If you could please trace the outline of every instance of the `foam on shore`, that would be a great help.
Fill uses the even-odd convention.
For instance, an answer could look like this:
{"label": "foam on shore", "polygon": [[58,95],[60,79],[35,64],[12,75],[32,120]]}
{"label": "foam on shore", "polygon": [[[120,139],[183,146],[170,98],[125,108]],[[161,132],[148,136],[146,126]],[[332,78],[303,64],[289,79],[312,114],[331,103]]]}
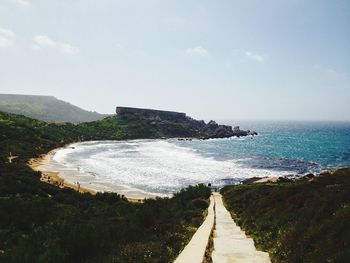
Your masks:
{"label": "foam on shore", "polygon": [[130,141],[97,141],[72,144],[67,148],[58,149],[42,169],[59,171],[63,178],[73,183],[79,181],[82,186],[98,191],[111,191],[120,193],[128,197],[142,197],[169,196],[187,186],[202,183],[210,183],[215,187],[220,187],[226,184],[231,184],[246,178],[257,176],[262,177],[269,177],[281,175],[284,173],[269,170],[249,168],[241,166],[237,160],[217,160],[211,157],[206,157],[192,149],[178,146],[170,140],[134,140]]}
{"label": "foam on shore", "polygon": [[[154,198],[162,195],[151,194],[138,189],[112,184],[105,180],[98,180],[92,173],[84,172],[78,167],[70,166],[64,163],[61,163],[55,160],[56,154],[60,155],[70,151],[74,146],[71,145],[53,150],[39,158],[33,159],[29,162],[29,166],[34,170],[42,172],[42,180],[46,182],[48,177],[51,177],[51,183],[61,181],[63,180],[65,187],[68,187],[81,192],[89,192],[93,194],[97,192],[114,192],[125,196],[131,201],[136,201],[140,199],[150,198]],[[77,187],[79,182],[79,188]]]}

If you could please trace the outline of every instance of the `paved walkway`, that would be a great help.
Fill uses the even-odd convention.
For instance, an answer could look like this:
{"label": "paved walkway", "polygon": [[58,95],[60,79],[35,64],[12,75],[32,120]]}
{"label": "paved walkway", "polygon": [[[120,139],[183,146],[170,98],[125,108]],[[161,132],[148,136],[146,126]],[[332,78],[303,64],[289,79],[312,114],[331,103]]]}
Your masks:
{"label": "paved walkway", "polygon": [[214,232],[214,249],[212,256],[213,263],[269,263],[270,259],[268,253],[259,251],[257,251],[254,245],[254,241],[246,236],[244,232],[236,224],[231,217],[230,213],[226,209],[223,204],[222,197],[219,193],[214,193],[216,221],[216,228]]}
{"label": "paved walkway", "polygon": [[214,199],[212,195],[210,198],[210,204],[208,208],[208,214],[205,220],[195,233],[190,241],[175,261],[175,263],[202,263],[211,232],[214,226]]}

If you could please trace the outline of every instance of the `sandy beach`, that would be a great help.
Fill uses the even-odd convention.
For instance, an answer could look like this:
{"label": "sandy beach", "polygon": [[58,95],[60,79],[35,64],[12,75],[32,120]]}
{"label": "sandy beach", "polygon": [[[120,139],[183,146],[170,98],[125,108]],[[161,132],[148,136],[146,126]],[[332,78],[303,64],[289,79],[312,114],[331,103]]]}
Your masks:
{"label": "sandy beach", "polygon": [[48,153],[43,155],[42,155],[38,158],[31,158],[28,164],[33,170],[42,172],[42,175],[40,179],[41,181],[55,185],[61,188],[71,188],[79,192],[84,193],[88,192],[92,194],[96,194],[97,192],[95,190],[84,187],[79,186],[75,183],[71,183],[63,178],[59,171],[50,171],[46,169],[50,164],[53,160],[52,159],[56,151],[57,150],[53,150]]}
{"label": "sandy beach", "polygon": [[[119,157],[110,159],[108,154],[110,146],[103,148],[102,153],[108,153],[101,155],[100,160],[91,159],[88,166],[71,164],[70,160],[61,157],[81,150],[79,143],[73,143],[53,150],[36,158],[31,159],[28,164],[33,170],[42,172],[41,181],[55,185],[62,188],[66,187],[71,188],[82,193],[88,192],[92,194],[99,192],[113,192],[122,195],[131,200],[138,200],[146,198],[153,198],[164,195],[150,193],[140,189],[131,187],[132,183],[146,182],[143,178],[154,179],[153,183],[163,184],[158,178],[166,178],[168,185],[172,185],[179,182],[175,180],[173,183],[174,173],[167,177],[165,172],[157,175],[160,166],[163,169],[173,169],[174,163],[167,162],[177,156],[176,162],[188,165],[184,166],[184,170],[180,170],[176,175],[181,178],[182,174],[190,174],[195,170],[197,174],[201,174],[204,178],[212,176],[209,172],[215,174],[219,172],[212,168],[219,164],[214,161],[206,159],[198,159],[197,164],[194,161],[188,162],[189,157],[198,157],[195,155],[189,155],[187,151],[177,149],[166,143],[155,142],[155,146],[149,142],[143,144],[138,149],[138,151],[143,150],[143,155],[147,157],[141,166],[134,162],[133,156],[129,157],[132,161],[127,159],[128,154],[123,147],[113,149],[113,152],[119,153]],[[147,159],[150,152],[153,151],[151,156],[156,156],[157,160],[153,162],[153,169],[146,170],[152,172],[140,174],[140,170],[131,168],[135,167],[143,169],[153,159]],[[256,183],[267,182],[276,182],[278,177],[270,177],[260,178],[256,177],[252,182]],[[122,177],[129,176],[129,180],[114,180],[114,178]],[[175,154],[164,156],[164,149],[168,152],[173,151]],[[95,172],[94,168],[103,165],[104,169],[100,169],[99,172]],[[218,169],[226,169],[228,174],[231,171],[220,165]],[[195,169],[199,167],[206,167],[199,171]],[[112,162],[100,162],[103,160],[112,160]],[[118,165],[112,165],[119,159]],[[139,163],[143,159],[136,159]],[[159,154],[159,148],[161,151],[161,157]],[[206,176],[203,172],[207,172]]]}
{"label": "sandy beach", "polygon": [[78,168],[74,167],[69,167],[54,160],[54,156],[59,149],[70,148],[75,149],[71,144],[64,147],[55,149],[37,158],[33,158],[29,160],[28,164],[33,170],[42,172],[41,181],[55,185],[62,188],[71,188],[82,193],[87,193],[95,194],[98,192],[112,192],[117,193],[125,197],[130,201],[137,202],[147,198],[156,198],[156,195],[149,194],[140,190],[123,186],[119,186],[97,179],[94,174],[80,172]]}

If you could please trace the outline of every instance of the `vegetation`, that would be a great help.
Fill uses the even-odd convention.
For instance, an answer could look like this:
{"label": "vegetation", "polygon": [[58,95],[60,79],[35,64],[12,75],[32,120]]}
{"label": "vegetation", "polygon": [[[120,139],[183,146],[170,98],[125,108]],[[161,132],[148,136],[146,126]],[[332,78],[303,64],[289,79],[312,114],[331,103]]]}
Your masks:
{"label": "vegetation", "polygon": [[188,123],[168,122],[154,122],[153,120],[132,115],[120,117],[116,115],[117,116],[111,116],[99,121],[79,124],[75,127],[75,131],[86,139],[101,140],[105,140],[112,139],[116,140],[121,139],[131,139],[154,138],[184,137],[191,137],[196,135],[194,130],[189,129]]}
{"label": "vegetation", "polygon": [[255,184],[224,187],[222,191],[226,205],[237,222],[249,235],[253,237],[257,245],[264,250],[269,252],[274,262],[348,262],[350,254],[350,169],[339,169],[336,173],[313,178],[315,179],[280,183],[276,184]]}
{"label": "vegetation", "polygon": [[[110,193],[93,195],[89,194],[80,194],[70,189],[63,189],[41,182],[39,172],[35,172],[26,165],[29,159],[47,152],[52,149],[77,140],[98,139],[119,139],[167,135],[166,130],[147,129],[151,126],[147,121],[122,120],[112,116],[101,121],[76,125],[70,124],[52,124],[22,116],[0,112],[0,262],[169,262],[173,261],[203,220],[210,192],[208,188],[202,185],[186,188],[172,198],[147,200],[143,203],[131,203],[119,195]],[[9,164],[8,159],[10,153],[18,157]]]}
{"label": "vegetation", "polygon": [[64,101],[59,100],[52,96],[19,95],[9,94],[0,94],[0,111],[18,114],[22,114],[29,117],[45,121],[56,122],[67,122],[76,123],[92,121],[103,119],[107,115],[100,114],[96,112],[92,112],[84,110],[78,107]]}
{"label": "vegetation", "polygon": [[73,142],[91,140],[114,140],[129,139],[152,138],[173,137],[191,135],[183,124],[179,123],[162,123],[155,125],[148,119],[142,119],[131,116],[127,118],[121,118],[117,116],[113,116],[107,117],[102,120],[83,123],[76,125],[69,123],[55,124],[25,117],[25,116],[0,112],[0,135],[1,141],[0,158],[6,161],[10,152],[14,155],[19,156],[16,162],[27,162],[28,158],[36,156],[40,154],[46,153],[50,150]]}

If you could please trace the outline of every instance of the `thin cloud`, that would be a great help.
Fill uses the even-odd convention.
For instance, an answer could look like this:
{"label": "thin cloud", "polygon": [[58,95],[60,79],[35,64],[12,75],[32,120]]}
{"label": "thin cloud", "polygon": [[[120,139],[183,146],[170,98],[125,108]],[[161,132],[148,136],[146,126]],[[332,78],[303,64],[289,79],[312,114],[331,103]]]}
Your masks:
{"label": "thin cloud", "polygon": [[40,46],[39,46],[35,44],[31,46],[31,49],[35,51],[40,51],[41,47],[40,49]]}
{"label": "thin cloud", "polygon": [[326,75],[332,77],[346,77],[349,75],[345,72],[344,72],[337,70],[333,68],[331,68],[325,67],[319,64],[314,64],[313,68],[319,72],[320,73],[324,75]]}
{"label": "thin cloud", "polygon": [[252,60],[259,62],[263,62],[265,59],[265,57],[261,55],[255,54],[249,51],[246,51],[245,53],[246,57]]}
{"label": "thin cloud", "polygon": [[79,53],[79,48],[78,48],[66,43],[59,43],[59,48],[61,51],[62,52],[67,54],[71,54],[73,55]]}
{"label": "thin cloud", "polygon": [[332,68],[328,68],[324,71],[330,76],[335,77],[346,77],[348,74],[346,72],[342,72],[334,69]]}
{"label": "thin cloud", "polygon": [[10,2],[16,4],[21,7],[24,8],[30,7],[31,6],[31,2],[27,0],[7,0]]}
{"label": "thin cloud", "polygon": [[14,45],[14,41],[15,35],[13,31],[9,29],[1,28],[0,29],[0,48],[5,48],[12,47]]}
{"label": "thin cloud", "polygon": [[115,48],[119,50],[122,50],[126,47],[122,44],[118,43],[115,45]]}
{"label": "thin cloud", "polygon": [[201,46],[195,46],[197,47],[189,48],[186,50],[186,53],[190,55],[194,55],[204,57],[209,55],[209,54],[208,50],[204,48]]}
{"label": "thin cloud", "polygon": [[333,75],[339,75],[339,74],[336,70],[329,68],[325,70],[327,71],[326,72]]}
{"label": "thin cloud", "polygon": [[47,36],[45,35],[38,35],[34,37],[34,42],[38,45],[44,47],[56,48],[57,47],[57,43]]}
{"label": "thin cloud", "polygon": [[226,61],[225,64],[226,69],[231,69],[232,67],[232,62],[230,61]]}
{"label": "thin cloud", "polygon": [[35,43],[32,47],[33,50],[40,50],[43,48],[47,48],[54,49],[66,54],[71,54],[73,55],[79,53],[79,48],[67,43],[62,42],[58,42],[45,35],[36,35],[33,39]]}

